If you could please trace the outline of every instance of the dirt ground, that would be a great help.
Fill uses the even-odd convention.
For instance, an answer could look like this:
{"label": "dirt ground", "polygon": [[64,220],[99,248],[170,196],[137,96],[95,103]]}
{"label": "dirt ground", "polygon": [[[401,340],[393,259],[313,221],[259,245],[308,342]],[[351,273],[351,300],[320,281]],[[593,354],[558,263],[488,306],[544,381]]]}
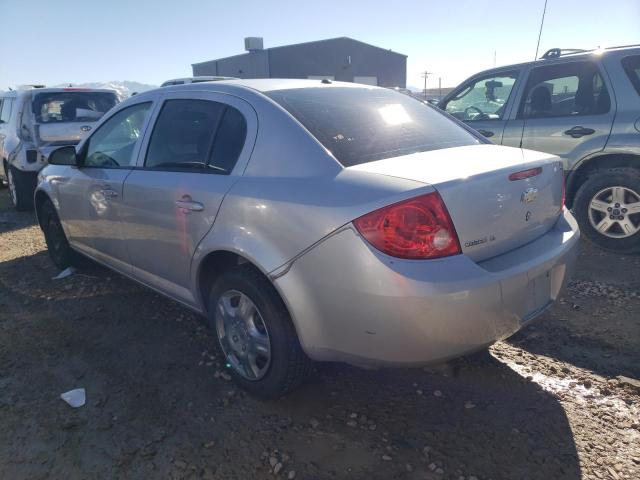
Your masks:
{"label": "dirt ground", "polygon": [[[309,385],[279,401],[261,402],[236,389],[225,372],[212,337],[200,318],[177,304],[100,267],[90,267],[64,280],[51,280],[58,273],[48,258],[42,235],[31,213],[15,213],[9,209],[6,190],[0,191],[0,479],[74,478],[352,479],[640,479],[640,382],[640,335],[640,257],[609,255],[583,242],[577,272],[564,297],[544,317],[509,340],[497,344],[488,352],[435,368],[367,371],[342,365],[319,365]],[[87,390],[87,405],[74,410],[58,397],[61,393],[81,386]]]}

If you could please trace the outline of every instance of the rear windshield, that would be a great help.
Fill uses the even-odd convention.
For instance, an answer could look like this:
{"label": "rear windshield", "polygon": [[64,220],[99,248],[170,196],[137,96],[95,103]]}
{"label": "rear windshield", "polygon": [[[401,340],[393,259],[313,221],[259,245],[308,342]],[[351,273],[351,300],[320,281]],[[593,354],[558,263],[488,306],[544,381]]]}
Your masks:
{"label": "rear windshield", "polygon": [[640,96],[640,55],[636,56],[625,57],[622,61],[623,66],[630,80],[634,86],[634,87]]}
{"label": "rear windshield", "polygon": [[33,110],[37,123],[85,122],[97,121],[111,108],[118,102],[115,93],[105,92],[56,92],[54,93],[40,93],[35,95],[32,104]]}
{"label": "rear windshield", "polygon": [[326,147],[341,164],[346,167],[382,159],[419,152],[481,143],[478,139],[443,114],[415,99],[392,90],[342,87],[279,90],[264,93],[290,112],[322,144]]}

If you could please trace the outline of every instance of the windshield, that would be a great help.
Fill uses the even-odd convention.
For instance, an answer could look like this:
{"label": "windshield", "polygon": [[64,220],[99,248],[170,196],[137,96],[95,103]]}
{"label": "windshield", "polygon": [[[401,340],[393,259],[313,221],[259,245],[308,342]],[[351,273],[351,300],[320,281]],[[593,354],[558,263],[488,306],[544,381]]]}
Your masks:
{"label": "windshield", "polygon": [[37,123],[87,122],[93,122],[98,120],[111,108],[118,102],[115,93],[107,92],[69,92],[40,93],[35,95],[32,104],[33,110]]}
{"label": "windshield", "polygon": [[403,94],[379,88],[321,87],[272,91],[265,93],[288,111],[299,121],[326,147],[343,166],[350,166],[382,159],[419,152],[481,143],[478,139],[434,108]]}

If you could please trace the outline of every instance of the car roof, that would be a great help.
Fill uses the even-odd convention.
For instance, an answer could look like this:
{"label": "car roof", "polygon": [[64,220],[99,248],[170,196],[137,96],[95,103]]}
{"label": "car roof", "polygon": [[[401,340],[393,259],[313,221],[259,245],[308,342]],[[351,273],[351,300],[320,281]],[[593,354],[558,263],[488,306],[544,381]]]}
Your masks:
{"label": "car roof", "polygon": [[83,88],[77,87],[65,87],[63,88],[36,88],[25,90],[26,92],[47,93],[53,93],[76,92],[88,92],[92,93],[96,92],[107,93],[115,93],[117,94],[116,90],[110,89]]}
{"label": "car roof", "polygon": [[269,91],[320,87],[325,88],[337,87],[360,88],[381,88],[367,85],[344,82],[320,80],[300,79],[237,79],[223,80],[212,82],[205,82],[193,83],[164,87],[163,90],[174,89],[178,89],[205,90],[203,89],[216,90],[222,86],[237,87],[254,90],[264,93]]}
{"label": "car roof", "polygon": [[[542,57],[538,59],[526,62],[506,65],[485,70],[473,74],[470,78],[494,72],[503,72],[521,68],[533,65],[537,66],[541,66],[546,64],[568,62],[612,55],[618,55],[622,54],[626,55],[630,53],[640,53],[640,46],[636,45],[628,45],[630,46],[612,47],[603,49],[581,50],[575,50],[569,49],[570,53],[563,54],[556,56],[550,56],[546,58]],[[552,50],[560,50],[558,49],[551,49],[548,53]]]}

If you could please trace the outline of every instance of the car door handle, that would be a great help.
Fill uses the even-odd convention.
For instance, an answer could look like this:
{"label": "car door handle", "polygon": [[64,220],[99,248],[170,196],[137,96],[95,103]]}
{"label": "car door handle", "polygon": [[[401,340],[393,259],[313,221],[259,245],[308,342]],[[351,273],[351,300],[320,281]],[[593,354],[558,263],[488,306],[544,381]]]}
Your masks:
{"label": "car door handle", "polygon": [[101,189],[101,193],[103,194],[105,198],[113,198],[118,197],[118,192],[114,190],[107,186],[106,186]]}
{"label": "car door handle", "polygon": [[194,211],[199,212],[204,210],[204,205],[199,202],[193,201],[190,196],[186,195],[180,200],[175,201],[176,207],[180,208],[183,212],[187,213],[190,211]]}
{"label": "car door handle", "polygon": [[480,129],[476,131],[480,132],[479,133],[488,138],[494,136],[494,132],[488,130]]}
{"label": "car door handle", "polygon": [[579,138],[586,135],[590,135],[596,132],[595,131],[594,129],[593,129],[580,126],[574,126],[574,127],[570,129],[565,131],[564,134],[571,136],[573,138]]}

